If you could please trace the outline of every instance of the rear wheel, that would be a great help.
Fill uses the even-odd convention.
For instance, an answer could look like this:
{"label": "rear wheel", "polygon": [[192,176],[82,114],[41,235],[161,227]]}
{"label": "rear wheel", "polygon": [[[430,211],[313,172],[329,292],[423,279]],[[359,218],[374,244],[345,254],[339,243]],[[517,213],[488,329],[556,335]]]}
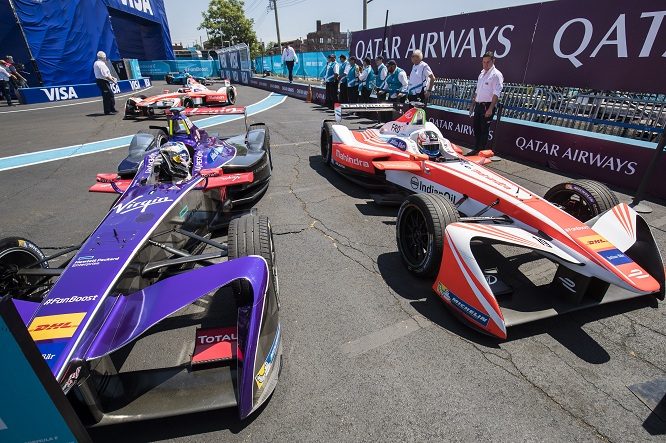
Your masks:
{"label": "rear wheel", "polygon": [[325,164],[330,166],[331,162],[332,144],[332,136],[333,130],[332,128],[333,122],[329,121],[324,121],[321,131],[320,143],[321,153],[322,160]]}
{"label": "rear wheel", "polygon": [[591,180],[575,180],[577,181],[561,183],[548,190],[544,197],[548,201],[560,207],[566,212],[582,222],[585,222],[601,214],[620,203],[617,196],[604,184]]}
{"label": "rear wheel", "polygon": [[186,108],[193,108],[194,106],[194,101],[189,97],[185,97],[183,101],[183,106]]}
{"label": "rear wheel", "polygon": [[459,221],[460,217],[457,209],[451,201],[442,196],[429,194],[415,194],[409,196],[401,206],[397,217],[396,238],[399,252],[403,261],[410,272],[420,277],[430,277],[437,274],[442,259],[445,227],[449,224]]}
{"label": "rear wheel", "polygon": [[[252,255],[258,255],[264,258],[267,262],[269,274],[268,291],[273,291],[277,298],[279,294],[279,287],[275,249],[270,221],[267,217],[251,215],[246,215],[232,220],[229,226],[228,237],[228,259],[232,259]],[[251,303],[252,291],[248,280],[240,279],[231,284],[240,306]]]}
{"label": "rear wheel", "polygon": [[18,237],[9,237],[0,239],[0,296],[8,295],[14,298],[36,300],[28,295],[33,292],[29,290],[32,286],[34,290],[38,290],[40,281],[44,277],[36,276],[22,276],[17,274],[18,270],[29,268],[48,268],[48,262],[44,261],[45,256],[39,247],[32,242],[26,239]]}
{"label": "rear wheel", "polygon": [[231,87],[227,89],[227,95],[228,103],[231,105],[235,104],[236,97],[234,88],[231,88]]}

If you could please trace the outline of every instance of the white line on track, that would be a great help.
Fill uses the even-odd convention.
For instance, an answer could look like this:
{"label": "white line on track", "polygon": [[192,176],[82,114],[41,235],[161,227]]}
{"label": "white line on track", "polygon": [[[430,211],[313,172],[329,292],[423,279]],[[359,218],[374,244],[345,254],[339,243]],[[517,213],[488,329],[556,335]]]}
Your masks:
{"label": "white line on track", "polygon": [[[4,114],[24,112],[28,112],[32,111],[53,109],[57,108],[73,106],[99,102],[103,101],[100,99],[91,100],[79,102],[61,104],[36,108],[20,109],[8,111],[0,111],[0,114]],[[154,86],[148,88],[127,93],[114,96],[116,98],[120,98],[131,95],[146,91],[153,88]]]}

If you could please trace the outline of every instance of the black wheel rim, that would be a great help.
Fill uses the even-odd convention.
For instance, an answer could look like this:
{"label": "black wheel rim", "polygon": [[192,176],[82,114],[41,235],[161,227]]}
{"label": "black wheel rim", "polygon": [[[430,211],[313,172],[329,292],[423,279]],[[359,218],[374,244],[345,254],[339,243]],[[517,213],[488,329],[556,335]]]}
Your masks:
{"label": "black wheel rim", "polygon": [[549,201],[554,204],[561,207],[566,212],[579,220],[584,222],[591,219],[596,216],[594,208],[583,196],[576,192],[571,190],[562,190],[549,197]]}
{"label": "black wheel rim", "polygon": [[400,244],[403,256],[409,264],[415,267],[422,266],[428,254],[428,249],[430,245],[430,235],[425,217],[421,210],[415,206],[410,206],[404,210],[400,225]]}
{"label": "black wheel rim", "polygon": [[40,281],[41,277],[36,276],[30,277],[17,275],[15,271],[34,265],[41,258],[21,248],[11,248],[0,253],[0,294],[5,295],[20,296],[25,293],[25,289],[35,284]]}

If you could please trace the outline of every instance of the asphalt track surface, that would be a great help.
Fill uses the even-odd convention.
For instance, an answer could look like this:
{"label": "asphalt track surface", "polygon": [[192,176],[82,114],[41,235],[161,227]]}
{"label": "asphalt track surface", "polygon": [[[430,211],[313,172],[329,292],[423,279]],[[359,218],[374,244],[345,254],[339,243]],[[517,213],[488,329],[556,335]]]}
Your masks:
{"label": "asphalt track surface", "polygon": [[[375,206],[368,193],[321,164],[318,142],[321,120],[332,116],[320,107],[289,98],[283,103],[249,119],[270,125],[275,170],[269,190],[256,207],[272,219],[278,256],[284,340],[284,367],[277,389],[267,405],[245,422],[238,422],[234,409],[93,430],[95,441],[448,441],[664,441],[665,424],[626,387],[666,376],[665,309],[647,298],[571,314],[509,329],[509,339],[501,343],[463,327],[428,288],[430,283],[413,278],[402,266],[395,242],[395,208]],[[87,193],[97,172],[112,172],[127,150],[123,148],[0,172],[0,236],[21,235],[45,246],[76,244],[95,228],[115,196]],[[12,109],[48,108],[24,112],[1,114],[4,129],[0,157],[129,135],[150,123],[125,121],[119,116],[100,116],[101,101],[63,107],[35,106]],[[505,159],[492,165],[512,180],[540,194],[568,177]],[[180,338],[176,335],[157,341],[144,340],[132,349],[131,364],[139,365],[149,359],[182,360],[183,356],[168,355],[169,343]],[[662,251],[666,251],[666,208],[660,202],[650,202],[655,211],[647,216]],[[263,100],[270,93],[240,86],[239,106]],[[235,134],[245,129],[241,120],[210,129]],[[524,269],[538,279],[539,264]]]}

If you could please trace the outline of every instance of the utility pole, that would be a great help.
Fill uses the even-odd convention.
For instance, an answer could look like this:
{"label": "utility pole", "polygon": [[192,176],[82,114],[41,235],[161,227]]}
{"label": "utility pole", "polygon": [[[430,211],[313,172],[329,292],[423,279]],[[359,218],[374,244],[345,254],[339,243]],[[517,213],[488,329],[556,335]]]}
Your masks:
{"label": "utility pole", "polygon": [[281,43],[280,32],[278,16],[277,5],[277,0],[269,0],[269,9],[273,9],[275,15],[275,19],[277,35],[277,39],[278,47],[282,48],[281,47]]}
{"label": "utility pole", "polygon": [[373,1],[374,0],[362,0],[363,2],[363,25],[362,29],[364,30],[367,29],[367,6],[369,3]]}

